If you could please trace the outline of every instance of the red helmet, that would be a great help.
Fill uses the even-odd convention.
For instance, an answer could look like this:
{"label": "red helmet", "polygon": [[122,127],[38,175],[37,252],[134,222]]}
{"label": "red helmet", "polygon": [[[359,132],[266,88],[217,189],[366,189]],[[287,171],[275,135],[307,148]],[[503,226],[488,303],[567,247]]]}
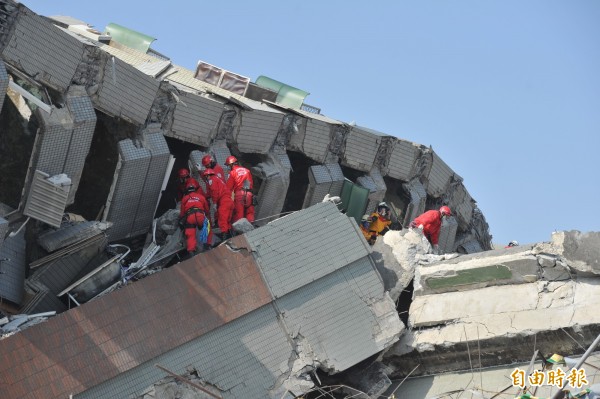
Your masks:
{"label": "red helmet", "polygon": [[188,169],[186,168],[180,168],[178,172],[178,177],[182,179],[184,179],[190,177],[190,173]]}
{"label": "red helmet", "polygon": [[447,206],[441,206],[439,210],[441,214],[447,216],[451,216],[452,214],[451,209]]}
{"label": "red helmet", "polygon": [[214,169],[208,168],[202,172],[202,176],[205,178],[209,176],[215,175]]}
{"label": "red helmet", "polygon": [[230,166],[238,162],[237,158],[234,156],[230,156],[226,158],[225,165]]}
{"label": "red helmet", "polygon": [[194,179],[190,178],[186,181],[185,190],[188,193],[194,192],[198,189],[199,185]]}
{"label": "red helmet", "polygon": [[204,156],[201,161],[202,165],[206,168],[208,168],[214,160],[211,155],[208,154]]}

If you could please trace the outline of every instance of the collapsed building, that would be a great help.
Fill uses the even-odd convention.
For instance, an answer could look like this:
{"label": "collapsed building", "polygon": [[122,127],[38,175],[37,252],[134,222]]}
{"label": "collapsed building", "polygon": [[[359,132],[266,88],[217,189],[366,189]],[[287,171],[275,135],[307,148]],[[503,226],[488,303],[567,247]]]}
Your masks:
{"label": "collapsed building", "polygon": [[[340,372],[392,345],[404,330],[388,310],[386,268],[376,264],[351,219],[357,221],[383,200],[390,204],[399,225],[405,225],[425,210],[448,204],[454,215],[443,223],[439,248],[446,253],[477,254],[492,249],[488,225],[460,177],[429,147],[322,115],[321,110],[304,102],[309,93],[263,76],[254,80],[201,61],[195,71],[183,68],[150,47],[154,38],[111,23],[102,33],[71,17],[42,17],[16,1],[0,0],[0,285],[1,310],[10,315],[61,313],[58,317],[7,339],[0,345],[5,355],[41,359],[16,372],[3,368],[4,389],[20,389],[13,397],[47,397],[48,380],[54,397],[75,393],[77,397],[115,397],[115,387],[129,383],[129,393],[138,393],[165,375],[153,365],[160,362],[180,374],[192,363],[211,388],[225,397],[241,397],[245,389],[256,389],[255,397],[282,394],[313,382],[301,380],[317,369]],[[122,244],[140,248],[138,267],[175,242],[159,245],[151,239],[157,217],[175,206],[172,170],[187,166],[197,176],[201,157],[210,152],[220,164],[233,153],[253,172],[255,180],[257,229],[221,247],[133,285],[73,309],[73,284],[102,268],[114,266],[125,254],[114,252]],[[218,336],[244,340],[238,333],[249,325],[256,334],[264,328],[273,333],[272,359],[253,358],[255,375],[234,379],[199,353],[210,348],[226,349]],[[418,344],[429,328],[449,324],[449,320],[410,312],[410,330],[387,354],[386,363],[412,365],[404,356],[415,349],[421,359],[431,344]],[[191,313],[200,329],[176,331],[177,322],[143,332],[166,338],[155,342],[134,332],[148,326],[151,308],[132,305],[168,299],[182,306],[176,316],[186,319]],[[320,220],[339,223],[325,233],[293,238],[309,254],[294,250],[281,234],[293,234],[296,218],[307,218],[316,231]],[[305,319],[311,311],[318,325],[334,315],[350,318],[363,327],[351,326],[360,336],[344,336],[349,332],[330,325],[311,339],[311,324]],[[219,254],[254,269],[253,276],[225,275],[212,286],[197,285],[227,271],[217,261]],[[298,257],[296,281],[284,279],[289,270],[280,270],[280,255],[286,251]],[[238,298],[240,281],[253,281],[256,296]],[[341,197],[342,216],[332,204],[320,204],[326,195]],[[176,290],[161,298],[159,287],[188,284],[188,291]],[[351,355],[335,346],[343,342],[365,349]],[[308,306],[326,300],[349,312]],[[211,360],[244,365],[235,355],[222,359],[214,351]],[[248,354],[248,358],[264,352],[266,344],[260,341]],[[324,294],[341,282],[349,285],[329,297]],[[339,256],[333,267],[324,268],[322,261]],[[413,281],[410,273],[398,273],[396,280]],[[415,295],[416,304],[428,296],[418,288]],[[206,300],[206,305],[194,311],[198,295]],[[129,334],[113,334],[127,324]],[[185,360],[184,354],[193,351],[198,357]],[[232,287],[230,296],[221,293],[223,287]],[[23,318],[23,326],[40,321]],[[347,241],[330,242],[337,234]],[[279,221],[277,217],[305,209]],[[221,299],[215,303],[207,299],[211,294]],[[429,373],[444,370],[428,365]],[[251,388],[245,385],[248,379],[257,383]],[[307,256],[320,252],[319,260]],[[435,349],[449,346],[444,340]],[[70,342],[79,343],[65,351]]]}

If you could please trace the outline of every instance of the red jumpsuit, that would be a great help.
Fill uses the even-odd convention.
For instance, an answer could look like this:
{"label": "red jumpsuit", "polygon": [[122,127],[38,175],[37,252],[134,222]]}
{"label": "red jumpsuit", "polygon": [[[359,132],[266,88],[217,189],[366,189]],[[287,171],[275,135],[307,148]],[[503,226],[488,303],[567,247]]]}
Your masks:
{"label": "red jumpsuit", "polygon": [[177,188],[177,201],[181,201],[186,192],[186,188],[187,188],[189,184],[193,184],[196,188],[196,191],[205,196],[204,190],[202,188],[199,183],[195,178],[191,177],[190,177],[185,180],[186,181],[181,182],[181,179]]}
{"label": "red jumpsuit", "polygon": [[439,236],[442,220],[441,213],[437,210],[430,210],[420,215],[414,219],[410,226],[414,228],[420,226],[418,225],[423,225],[423,232],[425,236],[433,246],[438,244]]}
{"label": "red jumpsuit", "polygon": [[207,188],[207,198],[210,198],[217,208],[217,223],[222,233],[229,233],[231,229],[231,220],[233,209],[233,201],[231,197],[231,192],[222,180],[215,175],[208,177],[206,186]]}
{"label": "red jumpsuit", "polygon": [[[253,182],[252,175],[248,169],[237,165],[233,165],[227,182],[227,186],[234,194],[234,202],[233,223],[244,217],[251,223],[255,221],[255,212],[253,202],[253,193],[252,195]],[[244,182],[247,181],[247,189],[244,189]]]}
{"label": "red jumpsuit", "polygon": [[226,177],[225,173],[223,169],[220,165],[215,162],[213,167],[212,168],[215,173],[216,176],[220,178],[224,182],[226,181]]}
{"label": "red jumpsuit", "polygon": [[[206,215],[209,215],[209,206],[207,201],[202,194],[195,192],[191,193],[187,194],[182,198],[180,210],[180,219],[184,224],[184,232],[186,239],[186,248],[188,252],[196,251],[197,246],[197,229],[203,230]],[[210,243],[210,223],[207,227],[209,230],[205,232],[208,236],[207,241],[201,244]]]}

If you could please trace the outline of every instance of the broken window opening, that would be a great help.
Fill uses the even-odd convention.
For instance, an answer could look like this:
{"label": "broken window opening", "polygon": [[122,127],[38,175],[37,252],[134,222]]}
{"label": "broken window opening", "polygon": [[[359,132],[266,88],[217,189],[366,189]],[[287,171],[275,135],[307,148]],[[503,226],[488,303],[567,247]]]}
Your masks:
{"label": "broken window opening", "polygon": [[302,207],[307,189],[309,185],[308,171],[311,166],[317,165],[319,164],[299,152],[288,151],[287,153],[292,166],[292,170],[290,174],[290,188],[287,192],[282,212],[288,212],[300,210]]}
{"label": "broken window opening", "polygon": [[[163,192],[154,217],[160,216],[170,209],[174,209],[177,204],[177,189],[178,185],[177,174],[180,169],[184,168],[189,169],[189,157],[191,152],[199,149],[198,145],[171,137],[165,136],[165,139],[171,155],[176,159],[172,169],[165,189]],[[202,151],[206,152],[208,150],[204,148]]]}
{"label": "broken window opening", "polygon": [[401,292],[396,302],[396,309],[402,322],[408,327],[408,323],[409,309],[412,302],[413,295],[414,289],[414,279],[411,279],[410,283]]}
{"label": "broken window opening", "polygon": [[108,116],[97,111],[97,121],[89,152],[86,159],[81,178],[74,202],[66,211],[82,215],[87,220],[101,220],[110,190],[118,160],[118,141],[135,135],[135,126]]}
{"label": "broken window opening", "polygon": [[5,204],[15,209],[18,208],[27,173],[28,167],[33,150],[35,138],[35,133],[37,129],[37,120],[33,113],[27,121],[14,103],[15,99],[9,93],[6,98],[1,111],[0,126],[0,188],[0,202]]}

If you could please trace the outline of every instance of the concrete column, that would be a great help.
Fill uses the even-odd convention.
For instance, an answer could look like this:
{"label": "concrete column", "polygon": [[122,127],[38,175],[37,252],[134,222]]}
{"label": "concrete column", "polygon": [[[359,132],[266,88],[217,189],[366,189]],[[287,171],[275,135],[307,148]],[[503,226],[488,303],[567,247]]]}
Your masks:
{"label": "concrete column", "polygon": [[329,194],[333,196],[340,196],[344,180],[343,173],[339,164],[335,163],[336,164],[317,165],[309,167],[309,187],[306,193],[303,208],[306,208],[322,201],[326,194]]}
{"label": "concrete column", "polygon": [[131,237],[146,233],[151,226],[153,220],[157,202],[161,193],[162,184],[168,166],[170,153],[162,132],[152,125],[142,132],[141,140],[136,143],[129,139],[119,142],[119,161],[103,219],[112,222],[113,226],[108,231],[110,241]]}
{"label": "concrete column", "polygon": [[255,216],[258,225],[263,225],[271,221],[279,215],[283,208],[290,181],[290,176],[291,166],[287,154],[278,154],[270,153],[266,161],[260,163],[255,167],[252,168],[252,172],[255,177],[261,180],[260,188],[257,194],[258,200],[258,204],[255,209]]}

